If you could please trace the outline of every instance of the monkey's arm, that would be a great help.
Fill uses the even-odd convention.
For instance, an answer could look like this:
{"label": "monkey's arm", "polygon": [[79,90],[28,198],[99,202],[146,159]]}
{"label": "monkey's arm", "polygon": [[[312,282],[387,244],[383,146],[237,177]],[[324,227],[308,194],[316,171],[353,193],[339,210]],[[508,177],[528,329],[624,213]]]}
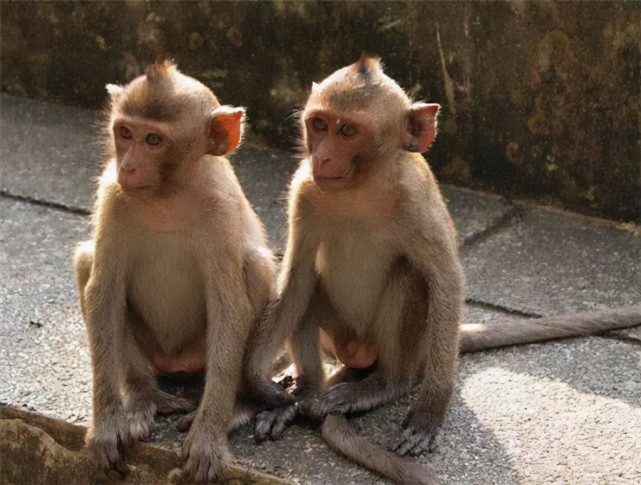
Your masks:
{"label": "monkey's arm", "polygon": [[206,270],[205,279],[207,326],[206,337],[206,369],[205,384],[202,400],[183,446],[183,457],[186,461],[185,466],[197,483],[211,481],[219,477],[221,466],[231,458],[227,448],[227,431],[233,416],[234,404],[242,375],[242,353],[253,322],[253,312],[243,279],[238,276],[242,273],[241,264],[236,261],[234,257],[223,257],[219,255],[201,263]]}
{"label": "monkey's arm", "polygon": [[565,315],[536,318],[507,322],[495,325],[473,324],[465,324],[461,326],[461,342],[460,353],[475,352],[505,346],[531,343],[570,337],[582,336],[601,333],[641,325],[641,304],[623,307]]}
{"label": "monkey's arm", "polygon": [[458,355],[459,327],[462,314],[463,300],[463,272],[456,251],[456,246],[448,237],[448,231],[444,228],[439,228],[439,222],[434,220],[428,225],[424,222],[422,230],[407,236],[404,241],[403,252],[410,262],[424,277],[427,285],[428,306],[422,343],[425,349],[425,363],[423,380],[419,398],[413,406],[403,424],[404,432],[401,440],[396,447],[398,454],[418,453],[425,449],[433,448],[435,438],[446,414],[453,390],[456,372]]}
{"label": "monkey's arm", "polygon": [[[108,264],[117,252],[105,239],[99,235],[96,246],[96,254],[90,277],[81,295],[88,333],[92,365],[93,385],[93,421],[87,436],[87,444],[101,467],[114,469],[122,475],[128,471],[121,458],[118,447],[120,442],[126,442],[129,438],[129,425],[121,398],[119,384],[123,365],[121,353],[124,340],[124,327],[126,304],[124,264]],[[127,255],[122,255],[123,262]]]}
{"label": "monkey's arm", "polygon": [[269,305],[248,345],[246,365],[246,379],[249,393],[269,409],[293,402],[294,398],[272,383],[267,374],[272,362],[284,340],[297,329],[308,305],[316,283],[314,260],[316,249],[302,231],[299,223],[298,229],[290,230],[289,240],[279,278],[279,286],[280,296]]}

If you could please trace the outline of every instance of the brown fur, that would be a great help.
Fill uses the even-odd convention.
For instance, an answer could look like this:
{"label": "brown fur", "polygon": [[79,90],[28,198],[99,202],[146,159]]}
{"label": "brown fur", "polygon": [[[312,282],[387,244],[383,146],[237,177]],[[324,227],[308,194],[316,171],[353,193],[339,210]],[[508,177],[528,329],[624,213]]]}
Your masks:
{"label": "brown fur", "polygon": [[235,401],[241,386],[241,368],[246,339],[271,295],[274,265],[262,225],[246,199],[228,160],[220,156],[235,150],[242,132],[243,109],[220,106],[210,89],[179,72],[172,63],[153,67],[126,87],[108,86],[112,99],[110,123],[112,155],[101,177],[93,218],[94,238],[79,245],[73,257],[82,311],[87,324],[93,368],[93,422],[86,441],[101,467],[126,473],[119,447],[131,439],[149,439],[155,414],[192,409],[191,404],[161,391],[154,379],[158,373],[207,371],[202,403],[184,427],[191,427],[183,448],[186,469],[197,482],[215,480],[229,460],[226,435],[233,418]]}
{"label": "brown fur", "polygon": [[[258,399],[273,406],[286,405],[292,398],[274,388],[266,378],[271,356],[283,340],[289,336],[290,350],[306,385],[299,397],[301,412],[317,419],[331,414],[366,410],[392,400],[407,392],[421,374],[423,384],[420,398],[408,416],[397,450],[402,454],[430,447],[445,415],[453,389],[458,353],[458,329],[461,317],[463,276],[457,253],[457,235],[433,176],[420,154],[412,153],[414,147],[429,147],[435,136],[437,105],[412,104],[397,84],[385,75],[376,59],[364,58],[355,65],[339,70],[314,88],[302,116],[304,139],[309,153],[294,176],[289,195],[289,237],[279,281],[280,298],[271,304],[251,345],[247,366],[248,382]],[[347,380],[331,385],[324,382],[318,339],[319,326],[339,344],[345,337],[375,344],[378,354],[377,365],[360,380]],[[348,456],[370,457],[356,461],[396,479],[407,462],[394,454],[371,455],[348,430],[340,430],[332,418],[322,427],[325,438]],[[258,419],[257,436],[269,437],[282,430],[282,420],[291,418],[291,412],[279,411]],[[432,473],[418,466],[408,468],[403,480],[419,483]]]}
{"label": "brown fur", "polygon": [[[600,313],[532,320],[495,328],[463,325],[459,345],[463,276],[458,258],[455,229],[429,167],[418,153],[428,150],[436,135],[437,105],[411,102],[398,85],[384,74],[377,59],[364,55],[359,62],[333,73],[320,84],[315,84],[301,117],[304,146],[308,152],[292,180],[288,201],[290,233],[279,280],[279,298],[271,303],[248,349],[246,372],[251,392],[275,411],[259,414],[256,425],[257,439],[277,438],[297,413],[292,401],[298,400],[301,413],[324,420],[322,434],[330,446],[364,466],[402,483],[433,483],[435,472],[367,442],[344,418],[333,414],[363,411],[397,398],[422,379],[421,393],[403,425],[404,430],[394,449],[401,455],[434,448],[434,439],[445,415],[453,389],[458,353],[615,329],[640,323],[641,307]],[[348,368],[327,382],[320,364],[319,328],[329,335],[335,348],[351,341],[376,346],[376,363],[368,370]],[[295,397],[285,393],[267,379],[270,360],[286,338],[298,370],[301,390]],[[344,136],[340,130],[346,125],[356,128],[356,135]]]}

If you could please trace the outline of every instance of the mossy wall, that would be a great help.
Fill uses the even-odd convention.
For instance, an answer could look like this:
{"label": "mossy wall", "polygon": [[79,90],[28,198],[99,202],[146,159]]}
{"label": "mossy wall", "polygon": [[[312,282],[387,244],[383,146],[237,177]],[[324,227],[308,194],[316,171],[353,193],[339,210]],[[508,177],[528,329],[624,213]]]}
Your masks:
{"label": "mossy wall", "polygon": [[99,108],[105,100],[104,85],[109,82],[126,83],[159,57],[173,56],[182,71],[210,85],[223,102],[247,106],[253,132],[274,146],[289,147],[295,145],[297,127],[292,112],[303,105],[310,85],[346,64],[356,61],[363,49],[381,56],[388,72],[414,97],[442,103],[441,133],[428,159],[442,180],[501,193],[509,197],[527,197],[554,203],[578,211],[627,220],[641,220],[641,5],[635,1],[603,2],[522,1],[506,2],[124,2],[1,3],[1,85],[4,92]]}

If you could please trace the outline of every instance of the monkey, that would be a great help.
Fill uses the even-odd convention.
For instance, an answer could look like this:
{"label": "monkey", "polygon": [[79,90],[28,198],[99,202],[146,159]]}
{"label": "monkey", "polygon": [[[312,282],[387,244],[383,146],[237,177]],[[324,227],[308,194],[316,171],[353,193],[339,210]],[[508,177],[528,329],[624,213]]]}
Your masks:
{"label": "monkey", "polygon": [[[190,429],[183,446],[185,469],[196,482],[209,482],[219,477],[230,458],[227,439],[241,387],[243,358],[247,337],[272,296],[276,265],[263,226],[246,198],[226,156],[235,150],[242,138],[245,109],[220,104],[214,93],[200,82],[181,73],[171,60],[152,64],[145,73],[124,86],[106,85],[110,96],[106,126],[107,159],[101,176],[93,213],[93,238],[77,245],[73,259],[81,309],[88,331],[93,379],[93,421],[85,441],[101,467],[122,477],[129,471],[121,455],[122,446],[132,440],[149,440],[156,413],[191,412],[182,421],[182,428]],[[161,391],[155,378],[160,375],[191,374],[205,372],[203,397],[197,411],[189,402]]]}
{"label": "monkey", "polygon": [[[290,413],[293,397],[283,392],[266,378],[271,357],[288,337],[289,349],[304,384],[298,398],[301,413],[321,420],[331,414],[364,411],[393,400],[408,392],[422,375],[420,397],[407,416],[402,436],[395,448],[401,454],[429,449],[445,416],[453,390],[457,364],[464,278],[458,255],[456,231],[433,176],[420,153],[427,151],[436,137],[436,120],[440,105],[431,103],[411,103],[404,91],[384,73],[378,59],[364,54],[358,62],[336,72],[314,86],[300,118],[306,155],[293,177],[288,196],[288,240],[278,280],[278,297],[271,304],[249,344],[245,372],[250,392],[268,406]],[[364,375],[359,380],[346,373],[343,379],[326,386],[321,361],[319,327],[349,366],[352,357]],[[264,422],[258,415],[257,436],[265,434]]]}
{"label": "monkey", "polygon": [[[533,330],[511,325],[506,335],[488,328],[469,327],[460,332],[463,299],[464,277],[459,258],[456,231],[433,174],[421,154],[429,149],[437,134],[438,103],[412,102],[399,85],[384,73],[379,58],[365,54],[356,63],[336,71],[313,88],[300,117],[304,156],[291,181],[288,196],[288,239],[277,283],[277,298],[270,303],[247,347],[245,374],[249,392],[269,409],[256,417],[256,439],[277,438],[298,413],[322,421],[322,435],[329,446],[378,473],[402,483],[432,483],[437,479],[432,467],[424,467],[404,456],[433,450],[453,392],[459,352],[542,339],[551,329],[540,324]],[[402,425],[402,433],[390,452],[360,437],[343,414],[369,410],[399,397],[420,383],[419,396]],[[296,395],[289,394],[267,376],[271,359],[285,339],[299,375]],[[566,319],[558,337],[589,332],[594,322],[585,314],[576,325]],[[322,349],[334,355],[345,367],[328,381],[321,364]],[[636,308],[628,320],[640,321],[641,308]]]}

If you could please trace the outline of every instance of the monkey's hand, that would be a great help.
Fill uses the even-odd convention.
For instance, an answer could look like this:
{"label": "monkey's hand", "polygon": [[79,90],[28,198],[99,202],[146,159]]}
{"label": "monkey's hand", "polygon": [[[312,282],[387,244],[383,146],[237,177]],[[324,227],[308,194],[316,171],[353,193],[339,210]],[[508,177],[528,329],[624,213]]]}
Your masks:
{"label": "monkey's hand", "polygon": [[94,416],[93,424],[89,429],[86,436],[86,444],[96,460],[99,466],[106,471],[109,476],[115,475],[114,478],[122,479],[129,473],[129,469],[123,462],[121,453],[124,445],[130,438],[129,431],[129,422],[124,407],[119,403],[116,405],[107,406]]}
{"label": "monkey's hand", "polygon": [[440,427],[432,425],[427,418],[419,413],[410,411],[403,423],[403,433],[399,441],[391,448],[400,455],[407,455],[416,456],[425,451],[431,453],[435,451],[437,447],[436,439]]}
{"label": "monkey's hand", "polygon": [[185,463],[184,468],[195,483],[213,483],[216,479],[220,478],[225,464],[231,460],[231,456],[228,450],[226,437],[210,427],[205,426],[197,417],[193,423],[191,429],[184,442],[182,455]]}
{"label": "monkey's hand", "polygon": [[260,412],[256,417],[255,432],[255,441],[262,442],[268,439],[279,439],[282,435],[286,427],[295,419],[298,414],[298,409],[296,405],[288,405],[269,411]]}
{"label": "monkey's hand", "polygon": [[258,377],[254,376],[249,386],[251,396],[267,410],[273,410],[284,406],[293,405],[298,399],[284,390],[283,386],[265,377]]}

